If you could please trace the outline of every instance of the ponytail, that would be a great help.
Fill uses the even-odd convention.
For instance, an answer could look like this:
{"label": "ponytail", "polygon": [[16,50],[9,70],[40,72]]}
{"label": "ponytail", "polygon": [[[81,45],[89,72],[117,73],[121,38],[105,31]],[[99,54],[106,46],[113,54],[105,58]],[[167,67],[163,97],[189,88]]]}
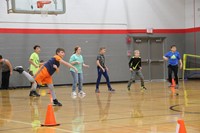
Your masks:
{"label": "ponytail", "polygon": [[74,49],[74,55],[78,49],[80,46],[76,46]]}

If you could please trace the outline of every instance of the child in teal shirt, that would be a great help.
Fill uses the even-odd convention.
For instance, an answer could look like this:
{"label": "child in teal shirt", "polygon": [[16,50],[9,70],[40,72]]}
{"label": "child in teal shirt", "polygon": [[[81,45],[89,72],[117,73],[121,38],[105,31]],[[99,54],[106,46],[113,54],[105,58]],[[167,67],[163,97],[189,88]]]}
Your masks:
{"label": "child in teal shirt", "polygon": [[77,46],[76,48],[75,46],[74,53],[70,58],[69,62],[78,70],[78,73],[77,73],[72,69],[70,67],[70,71],[73,78],[72,92],[72,96],[75,97],[77,96],[76,90],[77,84],[78,82],[78,94],[81,95],[86,95],[85,91],[84,93],[82,89],[83,83],[83,75],[82,66],[87,67],[89,67],[89,65],[84,64],[84,62],[83,58],[81,54],[81,47]]}

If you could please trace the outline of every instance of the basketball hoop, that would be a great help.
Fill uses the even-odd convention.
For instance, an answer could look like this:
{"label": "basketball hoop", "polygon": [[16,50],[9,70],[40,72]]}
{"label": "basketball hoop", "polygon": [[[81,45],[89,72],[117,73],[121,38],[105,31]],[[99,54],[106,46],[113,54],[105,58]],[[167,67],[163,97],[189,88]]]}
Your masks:
{"label": "basketball hoop", "polygon": [[41,16],[43,17],[47,17],[48,15],[48,7],[51,2],[51,0],[38,0],[37,3],[37,8],[40,8],[41,10]]}
{"label": "basketball hoop", "polygon": [[43,8],[45,4],[50,4],[52,2],[49,0],[38,0],[37,3],[37,8]]}

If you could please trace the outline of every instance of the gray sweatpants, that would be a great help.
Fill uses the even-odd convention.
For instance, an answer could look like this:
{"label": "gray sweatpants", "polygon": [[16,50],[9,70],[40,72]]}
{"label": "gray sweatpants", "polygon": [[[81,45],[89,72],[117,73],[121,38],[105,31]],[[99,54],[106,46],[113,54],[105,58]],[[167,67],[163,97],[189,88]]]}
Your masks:
{"label": "gray sweatpants", "polygon": [[130,87],[133,81],[134,83],[136,75],[140,78],[141,83],[141,87],[145,86],[144,85],[144,77],[141,71],[142,70],[135,70],[131,71],[131,77],[128,83],[128,87]]}
{"label": "gray sweatpants", "polygon": [[[32,77],[28,72],[24,71],[21,73],[32,83],[31,90],[32,91],[36,91],[37,85],[37,84],[34,78],[33,79],[33,75]],[[50,90],[51,94],[53,98],[53,100],[56,99],[56,95],[54,89],[54,85],[52,84],[47,84],[47,85]]]}

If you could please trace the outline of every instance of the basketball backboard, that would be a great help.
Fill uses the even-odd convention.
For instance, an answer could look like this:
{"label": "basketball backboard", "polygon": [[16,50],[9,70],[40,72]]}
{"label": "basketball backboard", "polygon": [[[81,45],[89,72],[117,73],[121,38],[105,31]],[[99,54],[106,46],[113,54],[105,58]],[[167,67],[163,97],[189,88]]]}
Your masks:
{"label": "basketball backboard", "polygon": [[[8,13],[15,13],[32,14],[41,14],[43,10],[47,11],[48,14],[56,14],[54,15],[60,14],[64,14],[66,10],[65,0],[7,0]],[[38,2],[45,2],[48,1],[48,4],[43,4],[39,6],[38,7]]]}

